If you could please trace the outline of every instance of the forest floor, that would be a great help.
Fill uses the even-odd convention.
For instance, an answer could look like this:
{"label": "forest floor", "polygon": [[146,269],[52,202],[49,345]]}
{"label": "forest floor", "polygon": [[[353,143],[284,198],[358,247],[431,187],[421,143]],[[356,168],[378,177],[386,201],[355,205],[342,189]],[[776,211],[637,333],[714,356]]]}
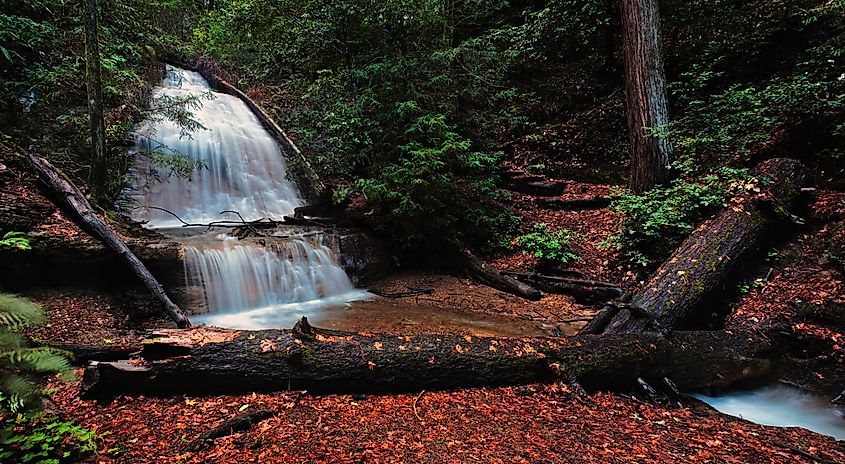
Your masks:
{"label": "forest floor", "polygon": [[[101,438],[102,450],[91,462],[104,463],[366,463],[624,463],[824,463],[845,462],[845,443],[798,428],[767,427],[722,415],[704,406],[681,408],[648,404],[623,395],[603,393],[579,397],[567,385],[558,384],[370,397],[341,395],[314,396],[301,392],[231,396],[157,398],[119,398],[105,405],[79,400],[75,386],[63,385],[53,396],[54,408],[85,426],[108,434]],[[203,433],[240,413],[267,408],[274,414],[249,430],[218,439],[195,452],[189,446]]]}

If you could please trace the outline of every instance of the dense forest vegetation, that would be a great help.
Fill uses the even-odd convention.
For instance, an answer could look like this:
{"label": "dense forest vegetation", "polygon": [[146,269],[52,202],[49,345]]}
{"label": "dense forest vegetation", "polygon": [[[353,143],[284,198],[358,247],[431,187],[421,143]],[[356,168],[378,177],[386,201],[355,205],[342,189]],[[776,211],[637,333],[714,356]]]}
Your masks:
{"label": "dense forest vegetation", "polygon": [[[495,247],[509,243],[518,219],[500,205],[504,193],[496,188],[497,165],[504,159],[544,174],[581,171],[583,176],[620,181],[626,177],[627,155],[621,79],[622,62],[617,5],[613,2],[274,2],[121,2],[101,2],[101,51],[107,114],[108,192],[112,200],[122,188],[128,163],[123,139],[145,112],[147,89],[160,78],[156,58],[195,56],[209,60],[255,95],[301,143],[321,176],[332,180],[337,203],[359,192],[384,213],[383,227],[404,247],[436,249],[455,241]],[[725,186],[743,173],[734,170],[776,153],[795,156],[809,152],[818,166],[835,166],[843,146],[842,5],[836,2],[707,2],[663,3],[665,61],[672,123],[663,129],[674,144],[681,181],[642,198],[623,197],[618,205],[630,218],[620,245],[646,251],[664,235],[684,236],[707,207],[726,199]],[[82,6],[72,2],[7,2],[3,19],[3,115],[7,141],[23,147],[38,140],[72,173],[86,178],[85,89],[79,85],[85,67]]]}
{"label": "dense forest vegetation", "polygon": [[[793,158],[804,164],[815,189],[845,192],[845,0],[660,0],[659,48],[669,122],[663,127],[631,127],[626,96],[625,9],[638,2],[599,0],[384,0],[206,0],[6,0],[0,9],[0,179],[11,193],[28,167],[22,153],[38,153],[60,169],[116,228],[132,205],[125,192],[133,180],[135,129],[144,120],[173,120],[188,132],[204,130],[193,114],[204,98],[150,98],[165,76],[164,62],[208,71],[243,91],[285,129],[328,190],[313,199],[322,209],[375,233],[400,269],[454,267],[454,256],[469,252],[489,262],[506,261],[523,252],[531,261],[525,270],[567,277],[572,265],[603,269],[585,281],[613,280],[605,286],[642,302],[637,292],[653,270],[676,272],[665,260],[710,217],[743,207],[736,199],[794,183],[789,176],[762,175],[753,168],[768,159]],[[20,329],[44,321],[40,310],[25,299],[0,293],[0,413],[5,419],[0,439],[18,446],[42,446],[34,436],[44,434],[44,451],[26,458],[36,463],[64,452],[72,460],[91,453],[102,436],[59,418],[19,415],[45,395],[35,378],[72,370],[60,351],[28,347]],[[597,194],[614,215],[606,235],[541,219],[508,184],[512,174],[608,187]],[[91,148],[90,69],[86,74],[86,6],[96,7],[104,130],[104,176],[99,179]],[[664,182],[643,190],[632,182],[632,139],[657,139],[672,151]],[[31,222],[6,200],[0,207],[0,249],[29,254]],[[164,150],[149,154],[154,165],[183,178],[204,167],[178,151]],[[825,269],[841,270],[845,248],[835,243],[821,245]],[[764,277],[727,284],[727,300],[751,296]],[[729,310],[714,309],[700,328],[721,328]],[[789,205],[774,202],[775,215],[790,218]],[[293,173],[306,169],[299,160],[289,159]],[[827,232],[827,223],[810,224],[807,230]],[[0,461],[22,456],[0,450]],[[778,253],[765,245],[770,262]],[[30,435],[19,433],[26,422]]]}

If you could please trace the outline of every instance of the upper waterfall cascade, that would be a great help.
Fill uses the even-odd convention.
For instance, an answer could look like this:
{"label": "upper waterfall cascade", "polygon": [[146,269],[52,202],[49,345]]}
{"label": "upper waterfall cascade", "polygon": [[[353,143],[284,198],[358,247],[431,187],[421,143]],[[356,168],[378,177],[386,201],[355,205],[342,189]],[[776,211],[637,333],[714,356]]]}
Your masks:
{"label": "upper waterfall cascade", "polygon": [[[295,184],[287,179],[287,169],[282,151],[277,143],[243,101],[231,95],[215,92],[210,93],[213,98],[203,98],[211,91],[208,83],[196,72],[169,67],[167,75],[161,87],[156,90],[154,98],[194,96],[200,98],[201,107],[193,111],[193,118],[205,127],[186,135],[179,125],[168,119],[148,121],[136,132],[136,146],[143,154],[158,151],[175,152],[200,165],[188,178],[172,175],[167,168],[151,167],[161,181],[152,182],[132,196],[143,206],[152,206],[170,211],[187,223],[204,223],[224,219],[238,219],[232,216],[220,216],[222,211],[237,211],[246,221],[264,218],[279,219],[294,212],[294,208],[306,204]],[[133,211],[135,220],[146,221],[148,228],[178,227],[182,223],[172,215],[160,210],[138,208]],[[144,168],[150,169],[149,163],[140,163],[135,176],[145,178]]]}
{"label": "upper waterfall cascade", "polygon": [[[288,179],[284,156],[279,146],[244,102],[233,96],[212,91],[199,73],[168,66],[167,77],[155,93],[155,98],[193,96],[200,97],[199,108],[192,111],[194,118],[205,127],[186,136],[178,123],[162,118],[151,119],[140,127],[136,136],[136,146],[139,156],[134,170],[138,183],[129,189],[129,195],[140,205],[133,209],[132,218],[144,222],[145,227],[165,231],[187,224],[203,224],[223,220],[241,220],[233,211],[246,221],[265,219],[281,220],[305,203],[296,185]],[[354,288],[348,276],[338,264],[331,248],[318,239],[295,234],[267,246],[247,241],[242,242],[225,234],[217,234],[210,238],[182,237],[188,287],[202,287],[205,314],[191,318],[196,322],[245,329],[281,326],[322,307],[368,297],[368,293]],[[189,177],[171,175],[169,169],[154,164],[148,155],[158,150],[188,157],[196,167]],[[152,171],[155,181],[141,182]]]}

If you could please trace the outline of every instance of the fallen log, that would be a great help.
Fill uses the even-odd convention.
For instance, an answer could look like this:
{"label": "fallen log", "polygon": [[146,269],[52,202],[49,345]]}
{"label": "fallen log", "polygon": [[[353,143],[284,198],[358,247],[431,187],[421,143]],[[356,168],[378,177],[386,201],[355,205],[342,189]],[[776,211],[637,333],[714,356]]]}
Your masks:
{"label": "fallen log", "polygon": [[[726,210],[697,228],[669,258],[657,270],[640,291],[633,296],[629,306],[621,307],[603,329],[603,333],[621,333],[646,331],[668,331],[684,328],[699,315],[699,310],[712,311],[706,305],[713,302],[738,268],[751,258],[767,231],[780,220],[788,219],[782,212],[798,197],[803,179],[803,168],[800,162],[790,159],[770,159],[759,164],[752,172],[757,178],[769,178],[768,186],[760,194],[739,198]],[[598,333],[598,324],[591,324],[591,329]],[[602,311],[599,316],[606,318],[608,312]]]}
{"label": "fallen log", "polygon": [[482,338],[452,335],[419,335],[409,336],[361,334],[325,331],[300,323],[295,330],[240,331],[203,328],[161,331],[144,343],[140,357],[132,361],[92,363],[84,373],[81,394],[86,398],[106,399],[119,395],[226,394],[304,389],[316,393],[386,393],[524,384],[572,379],[589,389],[623,389],[633,386],[638,376],[657,385],[663,377],[673,378],[682,389],[723,388],[738,382],[765,376],[770,372],[769,347],[764,339],[752,334],[713,332],[677,332],[665,338],[651,333],[557,338]]}
{"label": "fallen log", "polygon": [[32,153],[27,153],[26,158],[31,167],[38,173],[39,177],[55,196],[59,200],[73,213],[83,228],[91,233],[96,237],[108,248],[118,255],[140,280],[161,303],[168,316],[181,328],[190,326],[188,320],[178,306],[172,302],[165,292],[162,286],[137,257],[106,223],[95,214],[93,208],[84,196],[61,172],[45,159]]}
{"label": "fallen log", "polygon": [[546,275],[534,273],[507,271],[501,271],[504,275],[513,277],[522,282],[530,285],[543,292],[570,295],[579,303],[592,305],[607,302],[621,296],[623,292],[622,288],[611,283],[589,280]]}
{"label": "fallen log", "polygon": [[590,197],[563,199],[545,198],[538,199],[539,205],[548,209],[574,211],[601,209],[608,207],[612,201],[612,198],[608,196],[590,196]]}
{"label": "fallen log", "polygon": [[55,345],[47,345],[67,352],[72,355],[71,360],[72,364],[76,366],[85,366],[94,361],[115,361],[128,358],[135,353],[142,351],[140,346],[126,345],[94,345],[72,344],[57,344]]}
{"label": "fallen log", "polygon": [[553,197],[561,195],[566,190],[566,184],[559,182],[548,182],[541,180],[535,180],[514,178],[507,181],[506,185],[506,189],[512,191],[523,193],[528,195],[539,196]]}
{"label": "fallen log", "polygon": [[537,289],[533,287],[501,273],[497,270],[486,265],[468,251],[464,250],[459,255],[459,257],[455,265],[458,269],[467,273],[475,279],[484,284],[502,291],[513,294],[531,300],[538,300],[542,298],[541,292]]}

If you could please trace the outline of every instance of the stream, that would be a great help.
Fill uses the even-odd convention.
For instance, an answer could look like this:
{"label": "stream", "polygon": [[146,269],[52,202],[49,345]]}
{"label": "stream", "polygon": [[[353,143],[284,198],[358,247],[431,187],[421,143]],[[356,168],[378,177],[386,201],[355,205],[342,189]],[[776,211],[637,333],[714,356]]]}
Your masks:
{"label": "stream", "polygon": [[721,412],[763,425],[786,427],[802,427],[818,433],[831,436],[839,440],[845,440],[845,408],[830,404],[827,397],[815,395],[784,385],[775,385],[754,390],[733,392],[719,396],[693,395],[698,399],[705,402]]}

